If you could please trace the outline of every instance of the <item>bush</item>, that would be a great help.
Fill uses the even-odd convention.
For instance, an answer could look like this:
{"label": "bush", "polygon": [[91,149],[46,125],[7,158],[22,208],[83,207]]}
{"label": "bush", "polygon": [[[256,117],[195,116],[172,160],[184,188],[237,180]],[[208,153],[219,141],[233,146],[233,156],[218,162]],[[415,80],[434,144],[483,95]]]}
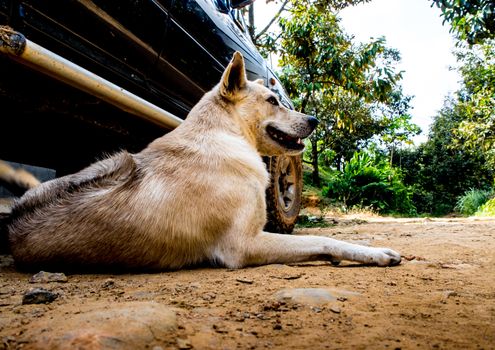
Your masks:
{"label": "bush", "polygon": [[458,198],[455,209],[459,212],[464,215],[472,215],[476,213],[481,206],[487,202],[490,198],[492,191],[490,190],[470,189],[464,193],[464,195]]}
{"label": "bush", "polygon": [[397,213],[411,215],[417,214],[411,200],[411,190],[402,183],[400,171],[391,167],[387,161],[380,159],[374,154],[365,151],[355,152],[353,157],[345,164],[343,172],[335,174],[331,181],[323,189],[322,193],[330,197],[342,201],[347,208],[355,206],[371,208],[382,213]]}
{"label": "bush", "polygon": [[479,207],[478,211],[475,214],[475,215],[480,216],[494,216],[495,218],[495,197],[493,198],[488,200],[486,203]]}

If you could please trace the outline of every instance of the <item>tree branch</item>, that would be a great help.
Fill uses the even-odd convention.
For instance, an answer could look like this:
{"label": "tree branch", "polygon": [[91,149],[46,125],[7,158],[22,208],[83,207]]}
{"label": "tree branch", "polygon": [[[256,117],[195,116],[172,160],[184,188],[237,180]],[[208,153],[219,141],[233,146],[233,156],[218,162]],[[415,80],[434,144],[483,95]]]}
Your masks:
{"label": "tree branch", "polygon": [[257,41],[271,26],[275,21],[281,14],[285,8],[286,5],[288,4],[289,0],[285,0],[281,7],[275,15],[270,21],[265,28],[258,33],[255,37],[255,41]]}
{"label": "tree branch", "polygon": [[249,7],[248,11],[249,25],[248,30],[251,37],[252,38],[254,43],[256,43],[255,27],[254,22],[254,3],[252,3]]}

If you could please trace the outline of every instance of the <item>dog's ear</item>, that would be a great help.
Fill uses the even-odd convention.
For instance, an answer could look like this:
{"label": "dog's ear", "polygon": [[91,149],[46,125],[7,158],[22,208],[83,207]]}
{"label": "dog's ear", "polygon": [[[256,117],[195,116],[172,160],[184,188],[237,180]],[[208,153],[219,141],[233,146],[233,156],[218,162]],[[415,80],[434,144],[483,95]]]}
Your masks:
{"label": "dog's ear", "polygon": [[236,51],[233,56],[231,61],[224,72],[221,80],[220,89],[220,94],[227,98],[231,98],[235,93],[237,91],[243,88],[246,84],[246,77],[244,61],[243,57],[241,53]]}

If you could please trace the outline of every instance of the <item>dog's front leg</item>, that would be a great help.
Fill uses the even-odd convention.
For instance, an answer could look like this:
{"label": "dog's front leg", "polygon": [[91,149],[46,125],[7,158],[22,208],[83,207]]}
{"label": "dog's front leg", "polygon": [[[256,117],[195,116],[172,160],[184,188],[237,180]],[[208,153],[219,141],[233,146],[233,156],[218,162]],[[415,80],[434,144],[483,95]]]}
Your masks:
{"label": "dog's front leg", "polygon": [[246,241],[243,247],[243,260],[241,264],[244,266],[261,265],[273,263],[289,263],[307,261],[322,259],[338,262],[342,260],[354,261],[366,264],[371,264],[381,266],[391,266],[399,264],[401,260],[400,254],[390,249],[382,248],[368,247],[341,241],[326,237],[314,236],[305,236],[285,235],[263,232],[253,237],[246,237]]}

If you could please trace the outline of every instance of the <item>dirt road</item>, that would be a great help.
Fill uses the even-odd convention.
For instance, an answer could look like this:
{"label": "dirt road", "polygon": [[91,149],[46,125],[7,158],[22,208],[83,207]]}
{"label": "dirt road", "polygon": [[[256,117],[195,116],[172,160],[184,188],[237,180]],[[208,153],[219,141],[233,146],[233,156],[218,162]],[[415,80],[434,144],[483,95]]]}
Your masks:
{"label": "dirt road", "polygon": [[[0,271],[0,349],[232,349],[495,349],[495,219],[434,219],[402,220],[379,218],[355,219],[339,218],[334,226],[326,228],[298,229],[296,234],[316,234],[376,246],[386,246],[400,251],[404,258],[400,266],[389,268],[368,267],[344,263],[337,267],[321,262],[292,265],[275,265],[239,270],[201,268],[156,274],[120,275],[67,275],[67,282],[28,282],[33,275],[16,272],[9,256],[2,256]],[[44,304],[23,304],[23,295],[32,288],[43,288],[54,296]]]}

